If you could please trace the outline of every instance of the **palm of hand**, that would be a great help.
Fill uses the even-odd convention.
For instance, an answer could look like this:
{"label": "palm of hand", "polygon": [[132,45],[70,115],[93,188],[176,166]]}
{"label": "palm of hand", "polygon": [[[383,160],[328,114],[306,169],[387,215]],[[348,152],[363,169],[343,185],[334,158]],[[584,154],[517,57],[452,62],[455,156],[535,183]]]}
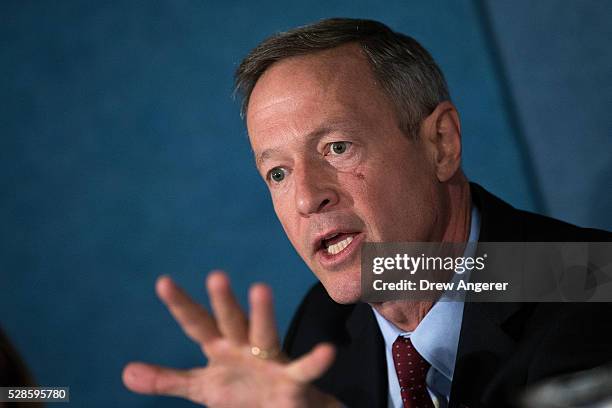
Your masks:
{"label": "palm of hand", "polygon": [[208,366],[185,370],[179,370],[142,363],[129,363],[123,371],[123,381],[130,390],[141,393],[182,397],[197,403],[213,407],[254,407],[273,406],[284,407],[335,406],[339,403],[330,396],[322,393],[310,384],[328,369],[334,359],[334,348],[328,344],[321,344],[294,362],[277,353],[280,348],[274,318],[271,289],[261,283],[252,287],[249,294],[250,320],[246,318],[231,291],[227,276],[219,271],[208,276],[207,285],[215,318],[202,307],[196,303],[167,277],[161,277],[156,284],[157,293],[188,337],[199,344],[209,361]]}

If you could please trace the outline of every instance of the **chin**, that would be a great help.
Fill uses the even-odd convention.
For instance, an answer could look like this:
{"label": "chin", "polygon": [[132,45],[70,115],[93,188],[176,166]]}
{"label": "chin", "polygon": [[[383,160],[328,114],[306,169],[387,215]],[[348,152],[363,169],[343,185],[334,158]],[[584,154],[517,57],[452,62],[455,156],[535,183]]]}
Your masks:
{"label": "chin", "polygon": [[336,303],[343,304],[350,304],[359,302],[361,295],[361,283],[359,279],[333,279],[326,282],[322,282],[328,294]]}

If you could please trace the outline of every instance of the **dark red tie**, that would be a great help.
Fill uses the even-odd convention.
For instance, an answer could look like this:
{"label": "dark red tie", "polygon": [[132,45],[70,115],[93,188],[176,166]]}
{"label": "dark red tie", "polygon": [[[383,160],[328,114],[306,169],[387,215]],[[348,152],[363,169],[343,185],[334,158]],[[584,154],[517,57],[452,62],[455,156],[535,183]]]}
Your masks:
{"label": "dark red tie", "polygon": [[412,344],[410,339],[399,336],[393,344],[393,357],[396,373],[398,377],[403,404],[404,408],[433,408],[434,406],[428,393],[425,380],[430,365],[418,352]]}

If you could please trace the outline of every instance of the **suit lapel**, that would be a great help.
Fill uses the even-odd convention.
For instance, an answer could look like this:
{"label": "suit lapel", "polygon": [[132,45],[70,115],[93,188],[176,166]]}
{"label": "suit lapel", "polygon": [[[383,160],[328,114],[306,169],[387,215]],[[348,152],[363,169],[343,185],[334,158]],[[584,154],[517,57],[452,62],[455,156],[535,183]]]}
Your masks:
{"label": "suit lapel", "polygon": [[[366,381],[360,384],[370,384],[366,393],[369,399],[377,406],[386,406],[387,402],[388,386],[387,370],[384,339],[377,323],[370,305],[359,302],[355,309],[355,313],[351,316],[347,322],[347,330],[357,346],[355,352],[355,357],[365,362],[364,367],[371,367],[375,371],[370,372],[364,369],[361,374]],[[372,375],[374,372],[378,375]]]}
{"label": "suit lapel", "polygon": [[343,402],[349,407],[386,407],[388,387],[384,342],[371,308],[368,304],[357,303],[346,321],[345,329],[347,334],[346,341],[338,345],[336,361],[326,381],[333,382],[335,389],[341,389],[340,396]]}
{"label": "suit lapel", "polygon": [[508,359],[515,348],[515,341],[503,330],[503,323],[518,311],[520,305],[507,303],[466,303],[465,306],[457,357],[452,385],[450,403],[450,407],[458,407],[462,405],[472,408],[481,406],[481,399],[486,393],[486,387],[496,375],[501,365]]}

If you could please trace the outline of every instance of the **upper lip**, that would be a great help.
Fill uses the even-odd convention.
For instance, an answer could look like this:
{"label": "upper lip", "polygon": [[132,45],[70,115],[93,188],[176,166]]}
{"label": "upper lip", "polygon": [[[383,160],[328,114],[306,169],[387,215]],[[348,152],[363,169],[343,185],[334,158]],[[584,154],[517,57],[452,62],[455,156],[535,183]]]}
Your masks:
{"label": "upper lip", "polygon": [[327,231],[316,236],[313,242],[314,253],[315,252],[322,248],[322,242],[326,239],[328,239],[334,236],[342,233],[347,234],[355,234],[360,233],[355,230],[339,228],[335,228]]}

